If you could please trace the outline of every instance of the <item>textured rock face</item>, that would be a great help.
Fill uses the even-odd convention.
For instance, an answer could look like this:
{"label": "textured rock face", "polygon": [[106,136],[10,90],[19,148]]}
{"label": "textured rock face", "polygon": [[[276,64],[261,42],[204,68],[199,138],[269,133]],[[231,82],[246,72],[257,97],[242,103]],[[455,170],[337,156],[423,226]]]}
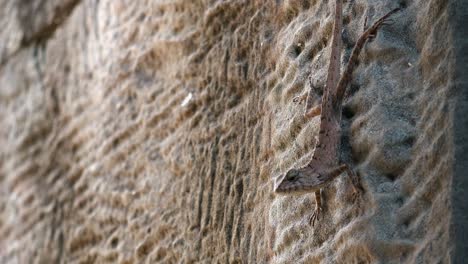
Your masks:
{"label": "textured rock face", "polygon": [[343,175],[323,190],[325,210],[320,222],[313,228],[307,223],[314,206],[314,195],[274,196],[272,187],[278,175],[293,167],[302,166],[312,155],[320,118],[307,122],[301,117],[303,106],[292,103],[292,98],[306,91],[310,71],[315,86],[323,87],[329,57],[334,1],[125,1],[121,0],[81,1],[15,1],[1,0],[0,5],[0,146],[0,263],[218,263],[447,263],[451,260],[450,206],[453,154],[453,93],[451,89],[454,65],[448,2],[440,0],[390,1],[347,1],[344,5],[343,60],[347,59],[367,16],[370,22],[395,7],[403,7],[392,25],[385,27],[363,51],[344,106],[342,156],[361,176],[366,191],[353,205],[349,180]]}

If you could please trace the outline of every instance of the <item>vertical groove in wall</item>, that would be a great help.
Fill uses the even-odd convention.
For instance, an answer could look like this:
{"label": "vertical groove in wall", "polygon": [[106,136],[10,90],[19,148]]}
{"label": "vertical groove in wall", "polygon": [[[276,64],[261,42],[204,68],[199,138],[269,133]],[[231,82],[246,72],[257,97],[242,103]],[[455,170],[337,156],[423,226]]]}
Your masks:
{"label": "vertical groove in wall", "polygon": [[451,1],[450,8],[450,15],[452,27],[451,31],[451,35],[454,45],[453,49],[454,69],[454,74],[452,82],[453,89],[453,97],[451,101],[452,107],[454,106],[454,134],[455,156],[454,171],[452,185],[452,218],[451,235],[453,239],[454,247],[452,254],[452,263],[465,263],[468,258],[468,243],[465,242],[468,235],[468,136],[468,66],[468,40],[466,37],[468,34],[468,1]]}

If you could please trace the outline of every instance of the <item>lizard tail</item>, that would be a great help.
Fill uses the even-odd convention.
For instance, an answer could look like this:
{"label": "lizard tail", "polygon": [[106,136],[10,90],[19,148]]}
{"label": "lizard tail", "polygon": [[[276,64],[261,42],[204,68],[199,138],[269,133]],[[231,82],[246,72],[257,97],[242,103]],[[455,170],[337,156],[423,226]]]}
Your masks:
{"label": "lizard tail", "polygon": [[335,106],[341,106],[344,95],[347,87],[351,78],[353,72],[357,64],[359,55],[363,47],[366,42],[370,37],[375,35],[380,27],[384,25],[388,18],[395,13],[401,10],[400,8],[396,8],[386,14],[379,19],[369,28],[362,34],[356,43],[353,49],[345,70],[337,85]]}

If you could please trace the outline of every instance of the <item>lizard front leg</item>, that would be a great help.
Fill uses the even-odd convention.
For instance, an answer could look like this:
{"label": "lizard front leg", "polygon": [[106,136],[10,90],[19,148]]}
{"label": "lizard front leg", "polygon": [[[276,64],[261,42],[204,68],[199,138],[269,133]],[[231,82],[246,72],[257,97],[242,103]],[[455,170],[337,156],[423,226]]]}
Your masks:
{"label": "lizard front leg", "polygon": [[317,87],[313,85],[312,76],[312,74],[310,74],[308,78],[309,82],[309,90],[301,95],[294,97],[293,100],[294,103],[302,104],[303,102],[307,100],[307,103],[305,107],[307,112],[307,110],[312,106],[313,91],[318,94],[321,95],[322,92],[323,94],[323,91]]}
{"label": "lizard front leg", "polygon": [[320,215],[322,211],[321,195],[321,191],[320,190],[316,190],[318,191],[315,191],[315,196],[316,206],[314,212],[310,218],[309,223],[313,226],[315,225],[315,221],[319,220]]}
{"label": "lizard front leg", "polygon": [[307,98],[308,96],[308,92],[305,93],[299,96],[293,98],[293,102],[296,103],[300,104],[304,102]]}
{"label": "lizard front leg", "polygon": [[321,105],[317,105],[313,107],[309,110],[306,110],[305,114],[304,114],[307,119],[308,119],[312,118],[321,114]]}
{"label": "lizard front leg", "polygon": [[307,92],[302,95],[298,96],[293,99],[293,102],[298,103],[300,104],[306,100],[307,100],[307,102],[305,108],[304,116],[308,119],[312,118],[321,114],[321,102],[317,105],[311,108],[310,109],[309,103],[310,105],[312,100],[310,99],[311,95],[311,92]]}
{"label": "lizard front leg", "polygon": [[292,102],[301,104],[305,101],[307,100],[306,108],[306,112],[309,107],[310,107],[309,105],[311,101],[309,98],[312,96],[312,90],[316,89],[316,88],[313,84],[312,79],[312,75],[310,74],[308,78],[309,82],[309,85],[310,89],[306,92],[301,95],[294,98]]}
{"label": "lizard front leg", "polygon": [[[363,193],[364,191],[359,178],[354,172],[347,164],[342,164],[329,170],[322,175],[318,173],[318,179],[323,179],[328,182],[332,181],[335,178],[344,172],[346,172],[351,181],[353,189],[353,197],[352,201],[354,202],[359,193]],[[321,214],[323,210],[322,205],[321,193],[320,189],[315,191],[315,195],[316,205],[314,212],[311,217],[309,221],[314,227],[316,221],[319,220]]]}

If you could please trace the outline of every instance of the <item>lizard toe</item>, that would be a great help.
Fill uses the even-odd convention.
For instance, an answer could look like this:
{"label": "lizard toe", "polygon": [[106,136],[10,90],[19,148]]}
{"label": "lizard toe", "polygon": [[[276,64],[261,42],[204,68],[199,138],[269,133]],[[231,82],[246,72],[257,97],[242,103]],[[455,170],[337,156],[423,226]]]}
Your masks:
{"label": "lizard toe", "polygon": [[320,218],[320,216],[322,212],[322,208],[320,207],[316,207],[313,214],[312,215],[309,220],[309,224],[312,224],[310,225],[315,226],[316,220],[317,222]]}

